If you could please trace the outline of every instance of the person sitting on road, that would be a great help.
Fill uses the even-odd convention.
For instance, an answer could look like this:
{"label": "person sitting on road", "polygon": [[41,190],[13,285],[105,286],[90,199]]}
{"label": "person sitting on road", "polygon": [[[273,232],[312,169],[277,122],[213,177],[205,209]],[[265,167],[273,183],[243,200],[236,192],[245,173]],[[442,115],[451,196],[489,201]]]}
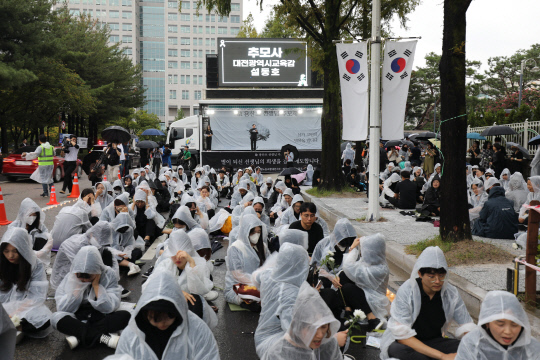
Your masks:
{"label": "person sitting on road", "polygon": [[385,196],[386,200],[396,207],[400,209],[416,209],[416,193],[417,187],[415,183],[410,181],[410,175],[409,171],[403,170],[401,173],[401,181],[397,182],[397,184],[394,189],[394,195],[390,197],[391,196]]}
{"label": "person sitting on road", "polygon": [[125,209],[133,220],[135,217],[135,213],[129,206],[129,202],[128,193],[124,192],[116,197],[114,201],[108,206],[103,210],[99,219],[102,221],[112,222],[117,215]]}
{"label": "person sitting on road", "polygon": [[182,291],[175,278],[169,272],[159,271],[149,277],[146,287],[143,291],[127,327],[123,332],[118,343],[116,354],[125,354],[137,359],[161,359],[166,360],[181,359],[216,360],[220,359],[218,347],[212,332],[208,327],[197,315],[190,311]]}
{"label": "person sitting on road", "polygon": [[151,194],[155,199],[157,204],[156,207],[156,211],[160,213],[168,212],[170,207],[170,194],[167,188],[164,188],[159,180],[149,181],[149,186],[151,190]]}
{"label": "person sitting on road", "polygon": [[514,204],[505,197],[504,189],[501,187],[497,178],[491,177],[486,181],[485,186],[488,195],[488,199],[480,212],[478,220],[474,224],[472,230],[472,234],[484,237],[500,239],[515,239],[514,234],[518,232],[518,217],[514,210]]}
{"label": "person sitting on road", "polygon": [[499,180],[501,185],[505,190],[506,191],[508,191],[509,185],[509,181],[511,176],[510,171],[508,168],[506,168],[502,170]]}
{"label": "person sitting on road", "polygon": [[87,188],[82,190],[80,195],[76,203],[72,206],[78,207],[87,213],[90,222],[93,225],[98,222],[103,210],[99,203],[95,202],[94,188]]}
{"label": "person sitting on road", "polygon": [[[535,200],[540,201],[540,176],[531,176],[527,181],[527,188],[529,191],[527,198],[524,204],[529,205],[531,201]],[[528,214],[528,209],[521,207],[519,215],[519,222],[523,224],[527,224]]]}
{"label": "person sitting on road", "polygon": [[477,328],[473,330],[463,337],[457,352],[456,359],[463,360],[483,359],[496,360],[540,359],[540,342],[531,336],[531,327],[528,316],[516,296],[505,291],[489,291],[482,303]]}
{"label": "person sitting on road", "polygon": [[124,178],[124,190],[128,193],[129,197],[129,198],[133,198],[135,192],[135,188],[133,184],[134,183],[134,179],[130,176],[132,175],[126,175]]}
{"label": "person sitting on road", "polygon": [[300,188],[297,180],[289,175],[285,175],[285,179],[284,182],[286,186],[292,190],[293,194],[293,195],[300,194]]}
{"label": "person sitting on road", "polygon": [[210,198],[210,189],[208,186],[204,185],[200,188],[200,195],[197,199],[197,203],[201,206],[206,208],[206,212],[208,216],[209,220],[210,219],[215,215],[215,211],[216,207],[215,205]]}
{"label": "person sitting on road", "polygon": [[122,182],[122,180],[118,179],[116,179],[113,184],[112,186],[113,188],[113,197],[114,199],[120,195],[124,192],[124,188]]}
{"label": "person sitting on road", "polygon": [[130,317],[129,311],[119,310],[121,293],[122,289],[118,284],[117,275],[110,267],[105,266],[97,248],[93,246],[85,246],[77,253],[69,274],[64,278],[56,291],[55,298],[57,311],[52,315],[52,324],[55,329],[66,335],[66,340],[72,350],[80,344],[88,348],[93,347],[101,343],[115,350],[120,336],[113,334],[127,327]]}
{"label": "person sitting on road", "polygon": [[507,199],[508,199],[514,203],[514,209],[516,213],[519,213],[523,204],[526,203],[527,197],[529,193],[527,189],[527,184],[524,180],[522,174],[518,172],[511,175],[505,195]]}
{"label": "person sitting on road", "polygon": [[269,215],[270,219],[274,219],[275,221],[290,207],[294,194],[291,188],[286,188],[286,185],[282,182],[278,182],[276,185],[276,190],[279,194],[276,201],[275,205],[273,206]]}
{"label": "person sitting on road", "polygon": [[361,192],[366,190],[365,182],[365,178],[362,174],[358,174],[356,168],[352,168],[349,173],[346,177],[347,182],[351,188],[356,189],[357,192]]}
{"label": "person sitting on road", "polygon": [[93,226],[89,219],[88,213],[86,209],[84,209],[76,204],[77,205],[71,206],[63,207],[56,217],[51,233],[53,240],[53,249],[58,249],[63,241],[74,235],[83,233]]}
{"label": "person sitting on road", "polygon": [[228,196],[231,186],[229,179],[225,171],[226,170],[219,170],[219,173],[216,184],[217,184],[217,189],[221,198],[225,198]]}
{"label": "person sitting on road", "polygon": [[258,196],[254,198],[252,205],[259,218],[267,227],[268,229],[270,226],[270,219],[268,216],[265,211],[265,205],[264,200],[262,197]]}
{"label": "person sitting on road", "polygon": [[12,227],[7,230],[2,238],[0,246],[0,304],[6,311],[17,330],[17,338],[19,342],[25,336],[43,338],[51,332],[50,321],[52,313],[45,304],[48,290],[48,284],[45,266],[36,256],[30,245],[28,232],[21,228]]}
{"label": "person sitting on road", "polygon": [[301,204],[300,211],[300,220],[292,223],[289,227],[289,229],[293,229],[300,230],[304,231],[308,233],[308,240],[309,244],[308,249],[308,254],[312,254],[315,249],[317,245],[324,237],[324,232],[322,226],[316,222],[317,214],[317,209],[314,203],[309,202],[305,202]]}
{"label": "person sitting on road", "polygon": [[[194,248],[198,255],[206,261],[206,265],[208,269],[210,277],[210,281],[214,270],[214,266],[211,260],[212,250],[208,233],[204,230],[200,228],[194,228],[188,235]],[[207,301],[212,301],[217,298],[219,294],[213,290],[203,295]]]}
{"label": "person sitting on road", "polygon": [[143,254],[141,248],[143,244],[137,244],[134,235],[134,231],[135,223],[129,214],[127,212],[128,210],[126,206],[115,218],[111,223],[111,225],[115,232],[113,235],[113,248],[117,251],[116,258],[121,268],[128,268],[129,270],[127,275],[130,276],[137,274],[141,271],[139,266],[134,263],[141,258]]}
{"label": "person sitting on road", "polygon": [[416,202],[422,204],[423,202],[423,197],[422,190],[425,183],[426,182],[424,177],[423,176],[423,170],[421,167],[417,166],[413,169],[413,180],[411,181],[414,181],[417,187],[416,196]]}
{"label": "person sitting on road", "polygon": [[208,229],[209,220],[208,216],[209,215],[205,212],[206,208],[201,209],[200,205],[195,201],[194,197],[187,194],[183,194],[181,201],[181,205],[185,205],[189,210],[193,219],[204,229]]}
{"label": "person sitting on road", "polygon": [[233,227],[239,226],[238,225],[243,215],[245,209],[252,206],[254,198],[255,198],[253,194],[249,191],[243,198],[240,204],[236,206],[233,210],[231,214],[232,216],[232,223]]}
{"label": "person sitting on road", "polygon": [[388,322],[387,328],[381,340],[381,359],[436,359],[449,360],[454,358],[459,345],[459,340],[442,337],[452,322],[456,322],[458,326],[454,333],[458,339],[468,332],[474,330],[475,326],[456,287],[448,282],[448,266],[442,250],[438,247],[427,247],[418,258],[409,279],[401,285],[391,306],[391,316]]}
{"label": "person sitting on road", "polygon": [[399,182],[401,178],[398,173],[392,173],[384,182],[381,194],[379,198],[379,201],[382,206],[389,206],[390,203],[388,199],[394,199],[395,194],[394,190],[396,189]]}
{"label": "person sitting on road", "polygon": [[292,198],[291,205],[288,209],[284,211],[282,215],[276,222],[276,226],[290,225],[294,222],[298,221],[300,217],[300,208],[304,200],[303,198],[299,193]]}
{"label": "person sitting on road", "polygon": [[440,216],[440,179],[437,175],[432,179],[431,184],[427,190],[424,195],[424,202],[421,209],[422,216]]}
{"label": "person sitting on road", "polygon": [[107,193],[106,183],[108,183],[109,182],[98,182],[95,186],[96,192],[95,190],[94,201],[100,205],[101,209],[105,209],[112,201],[113,203],[113,197]]}
{"label": "person sitting on road", "polygon": [[162,216],[156,212],[155,208],[151,207],[148,202],[148,193],[140,189],[135,192],[131,209],[135,214],[135,227],[137,235],[143,238],[146,246],[150,246],[153,242],[160,234],[165,222]]}
{"label": "person sitting on road", "polygon": [[273,191],[274,193],[273,186],[273,181],[271,177],[267,177],[267,178],[264,184],[262,184],[260,189],[261,197],[266,201],[264,202],[268,202],[268,200],[272,195]]}
{"label": "person sitting on road", "polygon": [[484,186],[483,182],[479,179],[475,178],[472,182],[471,186],[472,193],[469,197],[469,219],[473,222],[477,220],[481,211],[485,203],[488,199],[488,195],[484,190]]}
{"label": "person sitting on road", "polygon": [[231,199],[230,204],[230,209],[234,209],[235,207],[241,203],[242,199],[247,193],[248,192],[247,181],[243,180],[238,184],[237,188],[234,192]]}

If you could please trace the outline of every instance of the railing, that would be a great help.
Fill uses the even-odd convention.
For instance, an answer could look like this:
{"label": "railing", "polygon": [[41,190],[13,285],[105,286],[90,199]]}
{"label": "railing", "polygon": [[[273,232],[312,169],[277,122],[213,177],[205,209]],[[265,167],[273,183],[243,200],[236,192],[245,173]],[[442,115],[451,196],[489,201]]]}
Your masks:
{"label": "railing", "polygon": [[[515,130],[517,134],[509,135],[503,135],[499,136],[503,139],[503,145],[507,142],[514,142],[520,144],[528,150],[532,158],[538,149],[538,145],[529,145],[528,141],[535,136],[540,135],[540,121],[526,121],[522,123],[518,123],[506,124],[505,125]],[[472,129],[469,125],[466,133],[470,133],[474,132],[479,133],[491,126],[476,127]],[[488,136],[485,138],[493,143],[496,136]],[[467,146],[468,149],[471,145],[472,139],[469,139]],[[495,122],[493,126],[497,125]]]}

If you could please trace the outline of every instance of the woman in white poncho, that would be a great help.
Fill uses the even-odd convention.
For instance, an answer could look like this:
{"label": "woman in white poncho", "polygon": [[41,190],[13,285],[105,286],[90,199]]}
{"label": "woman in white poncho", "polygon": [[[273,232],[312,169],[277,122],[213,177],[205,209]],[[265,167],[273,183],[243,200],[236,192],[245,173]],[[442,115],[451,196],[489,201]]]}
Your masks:
{"label": "woman in white poncho", "polygon": [[220,360],[219,351],[214,336],[206,324],[196,315],[189,310],[181,289],[171,274],[164,271],[157,271],[148,278],[147,285],[143,292],[127,328],[123,331],[115,354],[127,354],[138,360]]}
{"label": "woman in white poncho", "polygon": [[470,187],[471,193],[469,197],[469,206],[470,204],[469,214],[470,220],[473,221],[477,219],[485,203],[488,199],[488,195],[484,192],[484,183],[479,179],[475,178],[472,182]]}
{"label": "woman in white poncho", "polygon": [[517,172],[511,175],[508,185],[508,189],[505,194],[505,197],[510,200],[514,203],[514,209],[516,213],[519,213],[522,205],[526,202],[528,194],[527,186],[525,182],[521,173]]}
{"label": "woman in white poncho", "polygon": [[134,230],[135,224],[131,217],[127,212],[127,208],[124,208],[125,212],[120,212],[111,223],[112,228],[114,229],[113,238],[113,247],[116,251],[116,259],[121,267],[127,267],[129,270],[127,275],[130,276],[134,275],[140,272],[140,267],[134,263],[142,257],[145,243],[140,239],[138,243],[134,236]]}
{"label": "woman in white poncho", "polygon": [[306,177],[304,181],[304,185],[307,186],[312,186],[313,180],[314,169],[312,164],[308,164],[306,172]]}
{"label": "woman in white poncho", "polygon": [[46,276],[44,264],[37,259],[29,243],[29,234],[22,228],[9,228],[3,236],[0,246],[0,302],[19,331],[31,337],[46,337],[51,331],[50,322],[51,312],[45,304],[49,284]]}
{"label": "woman in white poncho", "polygon": [[303,360],[342,360],[343,356],[340,351],[336,335],[340,325],[322,299],[317,291],[304,282],[300,288],[293,310],[291,323],[287,331],[281,338],[271,345],[263,356],[261,360],[282,360],[286,359]]}
{"label": "woman in white poncho", "polygon": [[254,198],[253,203],[252,205],[259,218],[267,227],[268,229],[270,226],[270,219],[266,213],[265,210],[265,205],[264,200],[262,197],[258,196]]}
{"label": "woman in white poncho", "polygon": [[477,328],[463,337],[457,353],[456,360],[529,360],[540,359],[540,342],[531,337],[531,328],[528,317],[519,301],[513,294],[503,291],[491,291],[486,296],[481,306]]}
{"label": "woman in white poncho", "polygon": [[[106,181],[104,182],[99,182],[95,184],[95,190],[96,188],[95,197],[95,202],[99,204],[101,208],[101,209],[105,209],[113,200],[113,196],[108,193],[108,188],[111,184]],[[112,185],[111,187],[111,192],[112,190]]]}
{"label": "woman in white poncho", "polygon": [[342,165],[344,164],[347,159],[351,160],[351,163],[354,163],[355,153],[355,152],[353,149],[352,151],[352,147],[350,143],[347,143],[346,146],[345,150],[343,150],[341,158],[342,160]]}
{"label": "woman in white poncho", "polygon": [[51,233],[53,240],[53,249],[58,249],[63,241],[74,235],[83,233],[93,226],[89,220],[88,213],[80,207],[75,205],[70,207],[63,207],[60,211],[55,220]]}
{"label": "woman in white poncho", "polygon": [[123,192],[123,193],[117,196],[102,212],[100,216],[100,220],[109,222],[113,221],[116,216],[121,212],[123,208],[126,208],[131,218],[134,220],[135,214],[133,210],[129,206],[129,195],[127,192]]}
{"label": "woman in white poncho", "polygon": [[506,191],[508,190],[509,182],[511,176],[510,171],[508,168],[504,168],[506,169],[503,169],[500,176],[499,181],[501,185],[504,189]]}
{"label": "woman in white poncho", "polygon": [[[524,204],[529,205],[531,201],[536,200],[540,201],[540,176],[531,176],[527,181],[527,187],[529,191],[527,198]],[[528,209],[521,207],[519,215],[519,223],[525,223],[528,216]]]}
{"label": "woman in white poncho", "polygon": [[119,310],[121,291],[115,271],[104,265],[99,252],[95,246],[86,246],[80,249],[73,262],[70,272],[62,281],[56,292],[55,297],[57,312],[53,314],[52,319],[53,328],[67,335],[66,339],[71,349],[81,344],[86,347],[92,347],[100,343],[116,349],[119,337],[113,334],[126,327],[130,317],[130,312]]}
{"label": "woman in white poncho", "polygon": [[296,221],[300,220],[300,207],[304,200],[301,194],[296,194],[292,199],[290,207],[282,213],[281,217],[275,222],[277,222],[276,226],[285,225],[289,225]]}

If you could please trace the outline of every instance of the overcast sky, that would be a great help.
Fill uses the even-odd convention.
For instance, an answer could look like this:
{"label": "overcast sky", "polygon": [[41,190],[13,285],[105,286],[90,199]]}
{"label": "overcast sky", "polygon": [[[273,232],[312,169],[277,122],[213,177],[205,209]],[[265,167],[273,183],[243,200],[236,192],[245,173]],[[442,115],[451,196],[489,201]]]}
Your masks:
{"label": "overcast sky", "polygon": [[[467,39],[466,50],[468,59],[481,61],[483,70],[487,69],[487,58],[495,56],[509,56],[519,49],[525,49],[536,43],[540,43],[540,0],[515,0],[511,1],[495,0],[473,0],[467,14]],[[433,51],[439,54],[442,52],[443,0],[423,0],[413,13],[409,14],[408,30],[400,28],[398,21],[393,21],[392,29],[395,36],[422,36],[417,46],[417,53],[415,57],[415,67],[425,65],[424,56],[428,53]],[[264,0],[263,13],[254,0],[244,0],[244,18],[251,12],[255,20],[255,24],[258,30],[262,29],[270,11],[271,5],[277,3],[277,0]],[[536,59],[540,65],[540,59]]]}

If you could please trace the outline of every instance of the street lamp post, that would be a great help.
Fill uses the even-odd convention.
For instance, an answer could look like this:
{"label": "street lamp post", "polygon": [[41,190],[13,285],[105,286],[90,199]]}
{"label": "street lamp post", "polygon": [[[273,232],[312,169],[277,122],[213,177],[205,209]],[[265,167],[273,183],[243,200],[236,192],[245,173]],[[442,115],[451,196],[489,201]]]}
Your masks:
{"label": "street lamp post", "polygon": [[524,66],[527,62],[532,60],[535,64],[535,67],[531,70],[536,71],[540,70],[537,66],[537,64],[535,60],[531,58],[532,59],[526,59],[521,61],[521,67],[520,76],[519,89],[518,108],[519,109],[521,105],[522,91],[523,82],[523,78]]}

